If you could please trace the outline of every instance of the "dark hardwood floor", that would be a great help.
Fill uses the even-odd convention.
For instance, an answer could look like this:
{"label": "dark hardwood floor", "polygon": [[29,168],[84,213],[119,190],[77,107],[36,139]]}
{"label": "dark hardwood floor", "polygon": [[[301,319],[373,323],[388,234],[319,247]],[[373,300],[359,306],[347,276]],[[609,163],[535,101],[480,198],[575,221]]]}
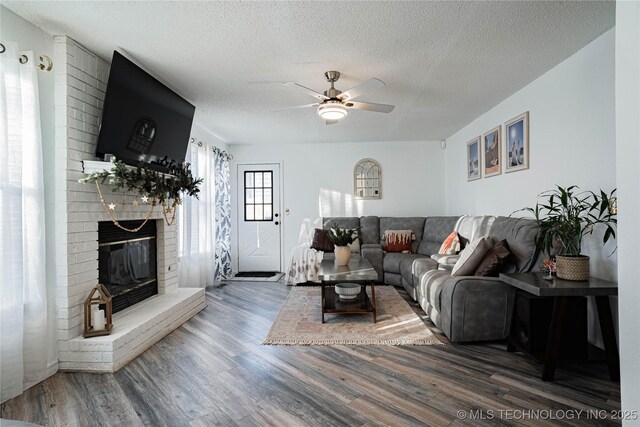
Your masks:
{"label": "dark hardwood floor", "polygon": [[[2,405],[2,418],[23,420],[50,426],[195,426],[272,425],[276,426],[477,425],[616,425],[616,421],[595,419],[620,408],[619,384],[610,382],[604,365],[587,365],[558,369],[555,382],[546,383],[539,380],[540,366],[521,354],[506,353],[504,344],[422,346],[261,346],[262,342],[290,288],[278,282],[230,282],[222,287],[207,289],[207,308],[155,345],[116,374],[59,373]],[[518,410],[545,410],[550,412],[522,412]],[[425,316],[415,303],[411,303],[415,310]],[[464,410],[465,420],[457,415]]]}

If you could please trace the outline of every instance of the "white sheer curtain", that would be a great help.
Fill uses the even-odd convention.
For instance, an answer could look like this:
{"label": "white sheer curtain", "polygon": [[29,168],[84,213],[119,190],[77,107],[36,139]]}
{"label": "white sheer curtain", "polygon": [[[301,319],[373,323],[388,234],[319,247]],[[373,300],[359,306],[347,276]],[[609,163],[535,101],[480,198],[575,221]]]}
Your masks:
{"label": "white sheer curtain", "polygon": [[215,229],[216,225],[215,214],[215,157],[211,146],[204,144],[190,143],[187,152],[186,161],[191,164],[191,170],[194,177],[200,177],[204,179],[200,187],[199,199],[192,197],[185,197],[178,214],[178,244],[179,282],[181,287],[205,287],[214,284],[215,258]]}
{"label": "white sheer curtain", "polygon": [[[1,402],[22,393],[26,383],[41,380],[46,374],[47,342],[47,310],[45,272],[45,236],[42,149],[37,81],[34,52],[18,52],[16,44],[5,42],[6,50],[0,57],[0,326],[0,368]],[[29,59],[25,64],[19,64],[19,55],[24,55]]]}

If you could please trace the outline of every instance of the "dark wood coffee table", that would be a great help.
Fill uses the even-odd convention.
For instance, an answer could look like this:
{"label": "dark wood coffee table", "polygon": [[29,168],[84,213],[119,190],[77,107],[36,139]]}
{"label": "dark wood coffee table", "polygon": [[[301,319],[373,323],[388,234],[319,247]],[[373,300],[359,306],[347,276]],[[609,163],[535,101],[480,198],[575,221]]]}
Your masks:
{"label": "dark wood coffee table", "polygon": [[[377,320],[376,315],[375,282],[379,279],[377,273],[370,263],[365,259],[358,256],[352,256],[348,266],[337,266],[334,260],[325,259],[321,263],[318,275],[321,285],[321,301],[322,323],[325,323],[325,313],[354,314],[360,314],[373,313],[373,319],[375,324]],[[361,291],[356,299],[350,300],[342,299],[335,291],[334,285],[340,283],[356,283],[361,285]],[[369,285],[371,289],[371,298],[367,295],[366,288]]]}
{"label": "dark wood coffee table", "polygon": [[[617,283],[594,278],[584,281],[571,281],[555,278],[551,281],[544,280],[542,273],[515,273],[511,274],[500,274],[500,280],[520,290],[539,296],[553,298],[554,302],[546,351],[544,355],[530,354],[535,358],[543,363],[542,380],[547,381],[553,380],[558,360],[558,355],[561,341],[566,310],[569,299],[591,296],[595,297],[601,331],[603,339],[610,378],[615,381],[619,380],[620,376],[619,357],[609,296],[618,294]],[[517,342],[509,337],[509,350],[513,351],[518,346]]]}

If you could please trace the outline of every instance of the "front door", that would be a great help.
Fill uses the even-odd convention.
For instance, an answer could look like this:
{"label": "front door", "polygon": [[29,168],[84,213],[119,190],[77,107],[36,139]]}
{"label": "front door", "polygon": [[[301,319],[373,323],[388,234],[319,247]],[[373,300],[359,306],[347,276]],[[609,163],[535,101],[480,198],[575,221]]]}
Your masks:
{"label": "front door", "polygon": [[281,267],[281,237],[280,226],[281,222],[280,207],[280,164],[239,164],[238,169],[238,198],[238,226],[239,272],[280,271]]}

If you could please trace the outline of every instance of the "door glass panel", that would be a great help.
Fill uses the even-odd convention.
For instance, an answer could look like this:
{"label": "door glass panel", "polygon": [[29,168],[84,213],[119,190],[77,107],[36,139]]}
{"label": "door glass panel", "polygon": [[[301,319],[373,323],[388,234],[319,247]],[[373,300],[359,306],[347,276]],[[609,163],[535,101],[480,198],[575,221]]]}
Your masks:
{"label": "door glass panel", "polygon": [[244,183],[245,198],[244,202],[245,206],[245,221],[273,221],[273,171],[246,171]]}
{"label": "door glass panel", "polygon": [[246,205],[245,208],[245,219],[251,221],[255,219],[254,216],[254,205]]}

